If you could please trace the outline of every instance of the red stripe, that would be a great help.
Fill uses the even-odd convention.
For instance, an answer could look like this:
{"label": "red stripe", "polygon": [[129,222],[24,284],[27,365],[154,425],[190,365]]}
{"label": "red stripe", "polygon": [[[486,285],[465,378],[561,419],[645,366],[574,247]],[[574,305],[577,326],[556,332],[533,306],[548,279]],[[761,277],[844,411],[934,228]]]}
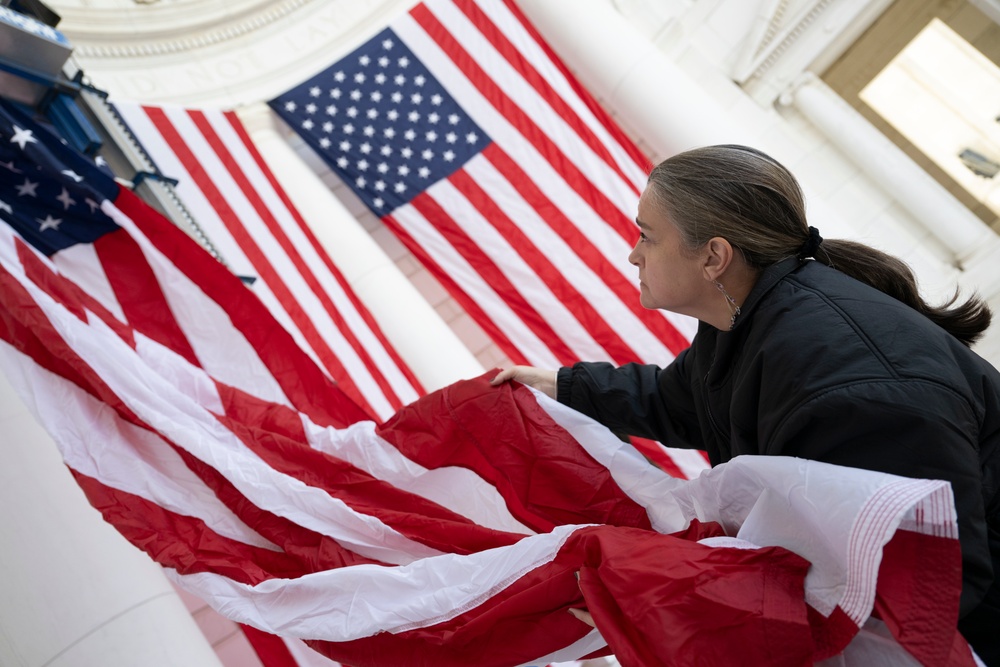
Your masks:
{"label": "red stripe", "polygon": [[941,538],[905,530],[896,530],[881,552],[882,557],[878,572],[877,589],[874,604],[876,612],[902,646],[923,665],[975,665],[967,647],[953,641],[961,635],[956,631],[962,582],[961,546],[957,539]]}
{"label": "red stripe", "polygon": [[501,0],[548,57],[551,62],[562,74],[564,78],[571,86],[579,98],[590,110],[596,119],[602,123],[606,130],[627,153],[641,172],[647,173],[652,169],[653,165],[648,157],[643,154],[630,137],[626,135],[608,113],[604,110],[587,90],[583,87],[520,9],[513,0]]}
{"label": "red stripe", "polygon": [[338,386],[330,381],[277,322],[258,299],[252,296],[239,279],[198,246],[196,242],[149,207],[131,192],[122,189],[115,203],[122,213],[131,218],[143,234],[185,275],[192,279],[205,294],[223,308],[233,324],[246,338],[294,406],[319,425],[340,427],[372,418]]}
{"label": "red stripe", "polygon": [[[573,250],[590,270],[594,272],[642,322],[675,356],[689,346],[689,341],[668,322],[659,311],[646,309],[640,304],[637,283],[628,281],[619,270],[612,266],[604,254],[565,216],[560,207],[547,198],[522,169],[511,157],[498,147],[491,145],[482,153],[518,192],[524,199]],[[626,360],[642,359],[644,355],[640,354]],[[623,257],[621,261],[627,261],[627,257]]]}
{"label": "red stripe", "polygon": [[190,343],[178,324],[168,301],[155,275],[135,241],[125,232],[104,235],[95,241],[93,245],[111,286],[127,320],[132,327],[146,336],[172,350],[193,365],[201,365]]}
{"label": "red stripe", "polygon": [[529,328],[543,341],[560,363],[567,365],[579,360],[577,356],[548,323],[544,317],[528,302],[506,276],[500,268],[448,213],[448,212],[425,191],[410,201],[410,205],[430,222],[433,226],[451,245],[482,277],[489,285],[518,316],[525,325]]}
{"label": "red stripe", "polygon": [[342,383],[341,388],[369,413],[375,413],[360,391],[356,387],[336,355],[316,329],[311,319],[282,280],[267,257],[247,231],[201,164],[201,160],[192,152],[187,143],[170,121],[162,109],[149,107],[145,111],[218,215],[220,219],[259,273],[310,346],[314,350],[333,377]]}
{"label": "red stripe", "polygon": [[464,289],[455,279],[453,275],[448,269],[437,262],[433,257],[408,231],[394,216],[388,215],[381,219],[404,245],[460,305],[514,364],[525,364],[529,361],[519,347],[514,344],[483,309]]}
{"label": "red stripe", "polygon": [[[419,396],[427,392],[409,367],[388,340],[370,312],[360,301],[340,271],[332,261],[282,187],[256,148],[235,112],[229,111],[224,114],[238,135],[279,198],[313,248],[316,254],[339,285],[367,326],[371,335],[372,334]],[[345,335],[351,334],[353,342],[353,331],[345,325],[344,329]],[[340,313],[333,307],[333,313]]]}
{"label": "red stripe", "polygon": [[629,241],[634,235],[633,224],[600,189],[596,188],[547,135],[545,131],[538,127],[520,107],[502,91],[476,63],[476,58],[464,50],[424,4],[419,4],[411,12],[412,16],[464,74],[469,81],[518,131],[562,177],[567,184],[603,219],[617,232]]}
{"label": "red stripe", "polygon": [[[590,302],[587,296],[580,293],[534,244],[528,237],[503,211],[498,205],[465,170],[459,170],[448,179],[499,233],[507,240],[511,247],[531,268],[538,277],[577,320],[599,343],[613,360],[620,364],[636,360],[639,356],[612,328]],[[498,147],[492,145],[483,152],[489,153],[500,151]],[[578,354],[572,361],[579,361]]]}
{"label": "red stripe", "polygon": [[[482,10],[474,0],[455,0],[455,5],[466,15],[479,31],[521,76],[552,108],[555,113],[571,128],[580,140],[584,144],[609,168],[618,174],[624,183],[638,196],[639,192],[632,180],[624,171],[611,154],[606,143],[597,137],[586,123],[554,88],[546,77],[541,75],[516,46],[510,41],[505,33]],[[589,95],[585,94],[580,87],[576,86],[574,91],[579,99],[585,102]],[[567,82],[576,83],[572,77],[566,76]],[[550,60],[557,60],[549,54]],[[534,39],[541,44],[541,39]]]}

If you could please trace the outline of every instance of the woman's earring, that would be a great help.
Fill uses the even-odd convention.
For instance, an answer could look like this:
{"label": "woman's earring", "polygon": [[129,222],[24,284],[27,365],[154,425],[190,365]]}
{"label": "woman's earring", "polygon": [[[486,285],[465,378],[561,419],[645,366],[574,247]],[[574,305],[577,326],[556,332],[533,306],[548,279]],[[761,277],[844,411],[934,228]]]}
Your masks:
{"label": "woman's earring", "polygon": [[715,285],[726,300],[730,310],[731,315],[730,330],[734,328],[736,320],[740,313],[740,307],[736,304],[735,300],[725,289],[721,282],[715,281]]}

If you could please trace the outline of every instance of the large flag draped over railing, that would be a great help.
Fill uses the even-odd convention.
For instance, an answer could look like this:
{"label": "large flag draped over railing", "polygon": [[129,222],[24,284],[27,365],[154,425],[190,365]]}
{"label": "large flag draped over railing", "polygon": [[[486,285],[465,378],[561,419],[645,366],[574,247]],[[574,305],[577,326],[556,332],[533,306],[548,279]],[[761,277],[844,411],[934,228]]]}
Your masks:
{"label": "large flag draped over railing", "polygon": [[[639,234],[633,218],[650,163],[560,62],[510,0],[430,0],[420,4],[356,50],[271,102],[271,106],[283,117],[417,257],[513,362],[553,368],[581,360],[667,364],[686,345],[695,331],[693,319],[640,306],[637,275],[626,259]],[[676,476],[694,476],[708,465],[695,452],[673,451],[665,458],[654,443],[640,443]]]}
{"label": "large flag draped over railing", "polygon": [[[0,363],[15,388],[55,440],[68,467],[88,498],[127,539],[161,564],[178,585],[206,599],[220,614],[263,631],[306,640],[319,652],[352,665],[538,665],[613,650],[623,665],[765,664],[802,666],[851,648],[846,664],[867,665],[878,659],[907,659],[901,645],[923,664],[970,665],[971,655],[955,629],[961,574],[954,509],[948,485],[777,457],[742,457],[690,481],[672,479],[593,421],[519,385],[490,387],[485,377],[457,383],[412,403],[378,426],[327,377],[239,280],[170,223],[23,116],[0,113],[0,341]],[[566,610],[589,608],[600,631],[592,630]]]}

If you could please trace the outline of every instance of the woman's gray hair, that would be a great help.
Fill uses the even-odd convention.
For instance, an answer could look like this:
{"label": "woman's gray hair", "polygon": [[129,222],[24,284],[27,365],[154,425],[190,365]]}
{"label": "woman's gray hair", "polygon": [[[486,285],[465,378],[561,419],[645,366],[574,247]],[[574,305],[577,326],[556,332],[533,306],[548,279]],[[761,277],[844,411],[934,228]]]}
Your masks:
{"label": "woman's gray hair", "polygon": [[762,269],[786,257],[795,255],[809,237],[802,191],[793,175],[777,161],[756,149],[734,145],[719,145],[695,149],[674,156],[660,163],[650,172],[647,191],[652,200],[678,227],[685,245],[691,249],[699,248],[712,238],[723,237],[742,253],[750,267]]}

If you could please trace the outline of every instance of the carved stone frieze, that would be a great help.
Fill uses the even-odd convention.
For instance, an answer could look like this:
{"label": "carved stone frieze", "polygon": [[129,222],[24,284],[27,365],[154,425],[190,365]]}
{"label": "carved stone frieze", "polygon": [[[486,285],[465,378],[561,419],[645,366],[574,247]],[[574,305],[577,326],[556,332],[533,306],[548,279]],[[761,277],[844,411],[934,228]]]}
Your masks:
{"label": "carved stone frieze", "polygon": [[192,30],[189,26],[183,26],[172,35],[158,37],[154,34],[163,28],[154,22],[149,28],[149,32],[141,30],[124,39],[122,35],[96,32],[75,31],[71,24],[63,29],[74,41],[77,53],[84,58],[114,58],[152,56],[189,51],[222,44],[226,42],[242,38],[256,31],[271,27],[305,5],[319,0],[282,0],[278,2],[264,3],[258,10],[224,23],[213,23],[207,26],[199,26]]}
{"label": "carved stone frieze", "polygon": [[[49,0],[65,17],[60,27],[75,46],[74,59],[93,85],[108,92],[113,99],[126,99],[145,103],[232,107],[270,99],[346,54],[399,13],[407,11],[417,0],[189,0],[165,0],[152,5],[136,5],[129,0],[63,0],[65,7]],[[110,11],[117,4],[119,12]]]}
{"label": "carved stone frieze", "polygon": [[891,0],[762,0],[754,26],[748,34],[742,52],[733,69],[732,76],[754,99],[763,105],[770,105],[793,80],[803,72],[819,63],[830,60],[851,42],[890,4]]}

